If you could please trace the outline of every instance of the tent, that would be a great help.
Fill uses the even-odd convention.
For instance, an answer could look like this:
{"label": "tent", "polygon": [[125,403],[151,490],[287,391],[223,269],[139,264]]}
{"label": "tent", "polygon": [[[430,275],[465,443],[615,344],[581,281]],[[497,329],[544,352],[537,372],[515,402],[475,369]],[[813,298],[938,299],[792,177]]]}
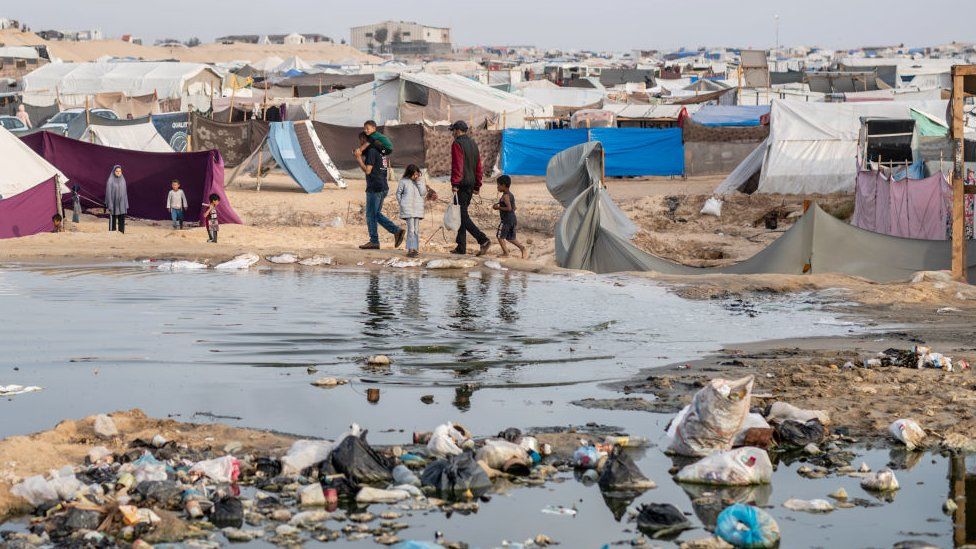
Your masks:
{"label": "tent", "polygon": [[267,140],[268,147],[276,163],[280,166],[308,193],[318,192],[322,191],[326,183],[336,183],[341,189],[346,186],[339,170],[332,161],[309,121],[301,122],[280,122],[271,124]]}
{"label": "tent", "polygon": [[12,197],[0,199],[0,239],[28,236],[53,230],[52,217],[61,211],[58,202],[57,181],[53,178],[36,185]]}
{"label": "tent", "polygon": [[429,73],[379,73],[372,82],[316,97],[310,100],[309,112],[314,113],[314,120],[344,126],[358,126],[371,119],[384,126],[392,122],[407,123],[446,123],[457,120],[465,120],[471,127],[492,129],[507,128],[522,128],[536,124],[527,118],[551,115],[552,111],[526,98],[502,91],[458,75],[441,75]]}
{"label": "tent", "polygon": [[684,170],[684,152],[680,128],[594,128],[588,129],[532,130],[505,130],[502,135],[502,172],[511,175],[544,175],[550,158],[569,147],[589,141],[600,141],[606,153],[606,176],[681,175]]}
{"label": "tent", "polygon": [[128,214],[136,218],[155,220],[168,220],[169,216],[165,203],[172,179],[180,179],[188,201],[187,220],[197,219],[203,223],[205,210],[202,205],[210,194],[216,194],[222,198],[217,212],[220,223],[242,223],[224,192],[224,173],[222,160],[218,151],[207,151],[177,154],[124,150],[72,139],[49,132],[40,132],[22,138],[25,144],[70,178],[72,188],[78,187],[84,209],[104,209],[105,185],[113,165],[122,165],[126,179],[130,206]]}
{"label": "tent", "polygon": [[[313,121],[312,126],[318,138],[340,171],[359,171],[359,165],[351,151],[358,145],[358,136],[363,130],[362,126],[341,126]],[[404,124],[402,125],[383,126],[378,129],[393,142],[394,151],[388,158],[390,167],[403,168],[411,164],[424,167],[426,162],[424,137],[425,129],[422,124]],[[362,177],[361,171],[356,177]]]}
{"label": "tent", "polygon": [[86,128],[79,139],[84,141],[110,147],[138,151],[168,153],[174,152],[169,143],[160,135],[152,121],[147,117],[132,124],[118,125],[93,123]]}
{"label": "tent", "polygon": [[63,183],[69,179],[61,171],[36,153],[16,136],[0,127],[0,156],[3,160],[3,168],[0,172],[0,199],[8,199],[56,177],[62,182],[62,192],[66,193],[70,191]]}
{"label": "tent", "polygon": [[63,106],[84,106],[87,98],[106,92],[118,92],[130,97],[146,96],[153,94],[161,100],[168,99],[181,100],[180,111],[192,104],[200,110],[208,110],[210,103],[210,97],[221,88],[222,76],[205,64],[174,62],[113,62],[109,63],[52,63],[43,66],[24,76],[24,101],[29,104],[43,106],[59,102]]}
{"label": "tent", "polygon": [[[945,113],[947,101],[907,101],[840,103],[807,103],[791,101],[773,100],[770,116],[770,135],[763,150],[764,155],[757,191],[763,193],[809,194],[853,191],[857,172],[858,141],[861,129],[861,119],[869,117],[907,119],[912,108],[927,113]],[[724,182],[719,187],[726,190],[733,184]]]}
{"label": "tent", "polygon": [[299,57],[295,56],[291,56],[279,63],[271,72],[282,74],[286,74],[299,75],[314,69],[313,65],[309,64]]}
{"label": "tent", "polygon": [[185,152],[187,145],[187,140],[189,121],[191,114],[188,112],[173,112],[154,115],[151,118],[153,123],[162,138],[167,141],[172,149],[176,152]]}
{"label": "tent", "polygon": [[697,123],[706,126],[718,127],[727,126],[756,126],[768,124],[770,109],[769,105],[751,106],[704,105],[696,112],[691,115],[692,120]]}
{"label": "tent", "polygon": [[[915,272],[948,269],[951,264],[951,242],[918,240],[882,235],[854,227],[831,216],[815,205],[792,227],[775,241],[750,259],[726,267],[700,268],[679,264],[640,250],[630,241],[632,225],[625,222],[606,191],[601,177],[603,152],[600,142],[589,142],[567,149],[552,159],[548,167],[546,183],[550,193],[566,207],[555,229],[555,257],[561,267],[603,273],[645,271],[679,275],[710,274],[800,274],[839,273],[884,282],[909,280]],[[970,255],[969,276],[976,275],[976,256]],[[976,253],[976,242],[968,242],[969,254]]]}

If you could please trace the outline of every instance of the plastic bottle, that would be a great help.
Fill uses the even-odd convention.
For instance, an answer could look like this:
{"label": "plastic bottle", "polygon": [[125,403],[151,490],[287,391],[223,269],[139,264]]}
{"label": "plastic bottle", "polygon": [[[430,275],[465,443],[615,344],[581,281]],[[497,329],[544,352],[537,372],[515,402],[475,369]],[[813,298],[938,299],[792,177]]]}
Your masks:
{"label": "plastic bottle", "polygon": [[392,475],[394,480],[394,484],[401,485],[405,484],[420,487],[421,483],[420,479],[409,469],[405,466],[401,464],[396,466],[392,471]]}
{"label": "plastic bottle", "polygon": [[650,441],[647,437],[631,436],[608,436],[604,441],[612,446],[629,447],[645,447],[650,445]]}

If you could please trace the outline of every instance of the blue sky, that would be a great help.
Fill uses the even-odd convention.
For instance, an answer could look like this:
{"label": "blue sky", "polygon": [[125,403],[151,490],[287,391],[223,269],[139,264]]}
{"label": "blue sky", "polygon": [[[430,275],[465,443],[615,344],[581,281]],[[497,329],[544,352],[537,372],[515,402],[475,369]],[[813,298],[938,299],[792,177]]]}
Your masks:
{"label": "blue sky", "polygon": [[100,28],[110,37],[129,32],[151,40],[163,37],[185,38],[196,36],[207,42],[222,34],[244,33],[257,34],[299,32],[318,32],[336,38],[348,38],[349,27],[389,19],[416,21],[432,25],[452,27],[455,45],[503,44],[529,44],[543,47],[617,50],[725,45],[764,48],[776,43],[774,15],[779,15],[780,42],[836,48],[903,43],[910,46],[941,44],[957,40],[976,40],[973,0],[803,0],[693,0],[689,1],[617,0],[606,2],[587,0],[370,0],[354,2],[327,0],[281,0],[257,2],[234,0],[10,0],[0,10],[0,15],[24,21],[35,30],[46,28]]}

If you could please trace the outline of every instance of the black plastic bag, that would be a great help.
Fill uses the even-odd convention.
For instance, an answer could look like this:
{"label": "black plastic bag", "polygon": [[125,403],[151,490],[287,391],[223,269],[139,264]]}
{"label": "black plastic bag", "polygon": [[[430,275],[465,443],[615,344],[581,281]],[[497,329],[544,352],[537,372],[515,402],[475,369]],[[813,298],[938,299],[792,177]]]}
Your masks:
{"label": "black plastic bag", "polygon": [[320,473],[335,474],[342,474],[355,483],[379,483],[392,481],[392,469],[394,465],[393,461],[374,450],[366,441],[366,432],[358,437],[350,435],[344,438],[332,451],[329,457],[320,468]]}
{"label": "black plastic bag", "polygon": [[641,506],[637,519],[638,529],[655,539],[677,536],[680,532],[692,528],[691,524],[682,512],[673,505],[665,504],[650,503]]}
{"label": "black plastic bag", "polygon": [[498,437],[512,443],[518,443],[522,436],[522,432],[518,428],[510,427],[498,433]]}
{"label": "black plastic bag", "polygon": [[216,528],[224,528],[228,527],[241,528],[243,524],[243,504],[237,497],[229,496],[216,501],[212,510],[211,521]]}
{"label": "black plastic bag", "polygon": [[141,497],[143,502],[168,509],[173,510],[183,509],[183,493],[184,489],[179,482],[166,480],[164,481],[143,481],[137,484],[134,491]]}
{"label": "black plastic bag", "polygon": [[619,447],[615,447],[612,452],[600,475],[598,483],[602,491],[636,491],[641,492],[655,487],[654,483],[643,474],[630,456]]}
{"label": "black plastic bag", "polygon": [[793,420],[786,420],[776,426],[775,430],[776,440],[780,445],[797,447],[801,448],[811,444],[819,444],[826,436],[826,429],[822,423],[817,419],[812,419],[804,423]]}
{"label": "black plastic bag", "polygon": [[256,460],[256,470],[269,478],[274,478],[281,474],[282,470],[282,464],[280,460],[273,458],[261,457]]}
{"label": "black plastic bag", "polygon": [[472,496],[478,497],[488,491],[491,487],[491,482],[486,472],[477,462],[473,453],[469,450],[459,455],[444,459],[439,459],[428,465],[421,474],[421,485],[435,488],[440,496],[446,498],[463,498],[469,490]]}

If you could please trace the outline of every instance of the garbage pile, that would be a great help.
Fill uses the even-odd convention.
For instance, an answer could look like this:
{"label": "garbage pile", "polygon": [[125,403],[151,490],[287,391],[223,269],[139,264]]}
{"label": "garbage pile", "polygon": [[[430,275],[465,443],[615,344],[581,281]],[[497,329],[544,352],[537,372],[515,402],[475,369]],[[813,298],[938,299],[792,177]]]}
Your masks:
{"label": "garbage pile", "polygon": [[[891,348],[879,353],[874,357],[863,360],[859,365],[866,368],[877,367],[895,367],[921,369],[926,368],[939,369],[949,373],[954,371],[953,359],[941,353],[935,352],[930,347],[918,345],[909,350]],[[961,359],[956,362],[955,368],[959,370],[967,370],[970,366],[966,360]],[[853,367],[854,363],[847,363],[844,367]]]}

